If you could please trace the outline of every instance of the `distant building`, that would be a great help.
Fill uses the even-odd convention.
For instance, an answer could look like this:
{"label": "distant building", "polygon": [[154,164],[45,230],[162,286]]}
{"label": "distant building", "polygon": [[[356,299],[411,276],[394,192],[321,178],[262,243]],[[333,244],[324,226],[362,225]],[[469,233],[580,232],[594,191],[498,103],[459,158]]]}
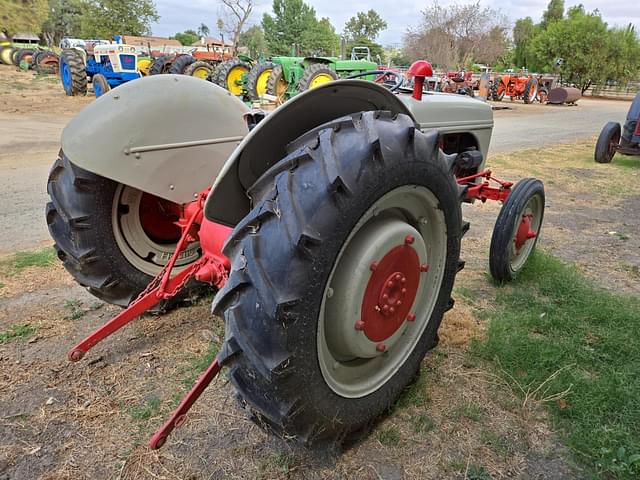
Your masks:
{"label": "distant building", "polygon": [[37,44],[40,42],[40,38],[36,35],[32,33],[28,32],[19,32],[12,36],[12,41],[16,43],[24,43]]}
{"label": "distant building", "polygon": [[144,36],[138,36],[122,35],[122,42],[126,44],[147,49],[150,45],[152,50],[158,50],[162,51],[167,49],[164,47],[182,47],[181,43],[177,40],[160,37]]}
{"label": "distant building", "polygon": [[224,42],[219,39],[211,37],[201,37],[198,41],[194,43],[190,46],[195,47],[199,50],[208,50],[220,53],[224,53],[231,54],[234,45]]}

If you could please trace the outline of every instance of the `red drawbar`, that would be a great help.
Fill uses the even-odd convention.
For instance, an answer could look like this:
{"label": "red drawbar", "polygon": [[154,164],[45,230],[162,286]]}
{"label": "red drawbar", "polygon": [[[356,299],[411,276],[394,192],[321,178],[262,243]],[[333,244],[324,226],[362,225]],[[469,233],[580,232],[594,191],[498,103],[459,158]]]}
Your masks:
{"label": "red drawbar", "polygon": [[392,336],[398,329],[409,315],[411,307],[415,299],[420,280],[420,261],[417,253],[410,243],[405,240],[405,244],[394,247],[378,262],[371,275],[364,294],[362,305],[361,319],[364,324],[363,329],[366,336],[373,342],[380,342]]}

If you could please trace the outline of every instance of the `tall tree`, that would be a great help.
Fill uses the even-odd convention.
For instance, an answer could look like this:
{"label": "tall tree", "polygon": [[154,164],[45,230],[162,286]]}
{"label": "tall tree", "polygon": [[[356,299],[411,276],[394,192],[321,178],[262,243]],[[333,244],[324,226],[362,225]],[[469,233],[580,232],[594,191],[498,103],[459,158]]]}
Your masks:
{"label": "tall tree", "polygon": [[46,20],[48,16],[48,0],[0,0],[0,30],[9,37],[18,32],[25,32],[40,33],[42,25]]}
{"label": "tall tree", "polygon": [[224,21],[224,25],[231,37],[233,49],[233,54],[235,55],[241,33],[252,12],[254,3],[253,0],[221,0],[226,16],[226,21]]}
{"label": "tall tree", "polygon": [[529,68],[529,59],[531,55],[530,50],[530,44],[536,32],[536,27],[531,17],[525,17],[527,18],[517,20],[513,29],[514,53],[514,63],[518,68],[523,67]]}
{"label": "tall tree", "polygon": [[338,39],[334,29],[328,19],[317,20],[315,9],[308,5],[302,0],[273,0],[272,10],[273,14],[263,14],[262,25],[269,51],[273,55],[288,55],[294,46],[302,55],[310,55],[315,53],[330,54],[335,48],[336,52]]}
{"label": "tall tree", "polygon": [[550,23],[558,21],[562,19],[564,15],[564,0],[550,0],[546,10],[543,12],[543,16],[541,24],[541,28],[546,28]]}
{"label": "tall tree", "polygon": [[388,26],[386,22],[375,10],[371,9],[366,12],[358,12],[346,22],[343,33],[348,39],[362,38],[366,38],[372,41],[375,41],[381,31],[385,30]]}
{"label": "tall tree", "polygon": [[258,58],[267,54],[267,46],[264,33],[262,29],[259,25],[255,25],[240,34],[239,46],[247,48],[251,57],[254,58]]}
{"label": "tall tree", "polygon": [[408,30],[404,37],[405,51],[411,58],[426,58],[438,66],[453,69],[461,69],[473,61],[492,64],[503,55],[508,46],[506,33],[508,22],[505,16],[488,7],[482,7],[479,2],[462,5],[458,4],[442,7],[435,1],[422,12],[422,22],[418,27]]}
{"label": "tall tree", "polygon": [[203,37],[205,37],[209,36],[210,32],[210,30],[208,26],[206,24],[202,23],[201,23],[197,30],[197,34]]}
{"label": "tall tree", "polygon": [[80,36],[82,19],[84,15],[86,4],[85,0],[49,0],[49,12],[47,20],[42,24],[42,35],[48,46],[58,46],[63,36],[76,37]]}
{"label": "tall tree", "polygon": [[187,46],[191,46],[200,39],[200,35],[192,29],[188,29],[183,32],[176,33],[172,38],[178,40],[182,45]]}
{"label": "tall tree", "polygon": [[89,38],[110,38],[114,35],[146,35],[151,33],[151,24],[158,21],[160,17],[152,0],[88,0],[86,9],[82,23],[82,36]]}

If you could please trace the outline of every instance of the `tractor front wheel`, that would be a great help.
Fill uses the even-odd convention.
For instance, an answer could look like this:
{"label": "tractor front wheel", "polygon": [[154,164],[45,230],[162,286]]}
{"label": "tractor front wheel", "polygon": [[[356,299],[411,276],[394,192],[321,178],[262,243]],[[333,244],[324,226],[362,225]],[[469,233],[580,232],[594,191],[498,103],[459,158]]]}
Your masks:
{"label": "tractor front wheel", "polygon": [[98,98],[111,89],[111,88],[105,76],[101,74],[95,74],[92,79],[92,83],[94,92],[96,98]]}
{"label": "tractor front wheel", "polygon": [[499,102],[503,100],[504,96],[505,96],[506,88],[504,84],[501,80],[502,79],[497,79],[497,83],[495,83],[492,87],[492,99]]}
{"label": "tractor front wheel", "polygon": [[269,77],[275,66],[275,64],[271,62],[258,62],[251,70],[247,78],[247,91],[248,95],[251,100],[259,100],[267,91],[267,86]]}
{"label": "tractor front wheel", "polygon": [[621,134],[621,127],[619,123],[615,122],[608,122],[603,128],[598,138],[595,149],[594,158],[597,163],[610,163],[616,152],[616,148],[620,142]]}
{"label": "tractor front wheel", "polygon": [[286,100],[286,94],[289,85],[285,77],[282,65],[279,64],[274,66],[268,78],[266,93],[277,98],[277,103],[282,105]]}
{"label": "tractor front wheel", "polygon": [[545,200],[544,186],[540,180],[533,178],[526,178],[519,181],[515,186],[501,209],[495,224],[490,245],[490,269],[492,277],[499,282],[509,281],[515,278],[522,269],[534,249],[539,237],[544,214]]}
{"label": "tractor front wheel", "polygon": [[460,190],[439,154],[437,133],[423,134],[408,116],[381,112],[367,112],[343,117],[308,132],[290,144],[288,155],[264,174],[248,191],[254,208],[234,230],[223,251],[233,262],[229,280],[214,300],[214,311],[225,316],[226,340],[220,357],[238,394],[258,424],[306,444],[321,443],[339,444],[367,432],[377,417],[387,411],[418,373],[425,353],[435,345],[437,331],[445,311],[452,305],[450,296],[458,266],[462,230]]}
{"label": "tractor front wheel", "polygon": [[[71,163],[62,152],[50,171],[47,188],[51,201],[47,204],[46,217],[49,231],[55,242],[55,248],[65,267],[78,283],[84,286],[95,296],[106,302],[126,307],[150,282],[162,269],[175,249],[182,230],[176,223],[181,206],[89,172]],[[199,243],[195,242],[181,255],[176,265],[183,268],[200,257]]]}
{"label": "tractor front wheel", "polygon": [[180,55],[173,61],[169,70],[169,73],[174,74],[184,74],[186,69],[197,60],[191,55]]}
{"label": "tractor front wheel", "polygon": [[88,81],[84,61],[80,53],[72,49],[68,49],[63,51],[60,57],[60,75],[63,87],[67,96],[82,95],[87,95],[87,85]]}
{"label": "tractor front wheel", "polygon": [[174,56],[168,55],[170,56],[162,56],[154,59],[149,70],[149,75],[155,75],[168,73],[174,60]]}
{"label": "tractor front wheel", "polygon": [[522,96],[525,104],[530,104],[534,103],[537,97],[538,89],[538,82],[534,79],[529,79],[525,86],[524,92]]}
{"label": "tractor front wheel", "polygon": [[243,83],[245,80],[243,77],[248,74],[251,68],[250,64],[239,59],[233,59],[221,64],[217,74],[216,83],[226,89],[235,96],[241,96],[244,91]]}
{"label": "tractor front wheel", "polygon": [[191,76],[205,80],[210,77],[214,70],[213,66],[209,62],[203,61],[196,61],[185,68],[184,75]]}

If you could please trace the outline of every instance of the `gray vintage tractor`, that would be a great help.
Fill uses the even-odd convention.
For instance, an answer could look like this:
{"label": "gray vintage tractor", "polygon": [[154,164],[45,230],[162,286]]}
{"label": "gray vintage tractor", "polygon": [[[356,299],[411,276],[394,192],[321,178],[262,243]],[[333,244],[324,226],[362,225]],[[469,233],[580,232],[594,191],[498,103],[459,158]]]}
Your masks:
{"label": "gray vintage tractor", "polygon": [[459,244],[470,225],[462,219],[461,202],[496,200],[504,202],[491,242],[490,271],[499,282],[511,279],[522,269],[540,234],[544,208],[544,188],[539,180],[525,179],[516,184],[497,179],[484,167],[493,125],[491,107],[468,97],[422,91],[425,77],[433,76],[428,62],[416,62],[408,72],[414,76],[414,91],[401,91],[401,80],[390,88],[358,79],[334,81],[302,93],[268,115],[250,110],[232,94],[217,86],[188,76],[168,75],[147,77],[106,93],[79,113],[64,130],[60,155],[50,172],[46,218],[60,258],[72,276],[98,298],[127,308],[68,351],[70,361],[78,361],[96,344],[150,308],[169,304],[179,295],[204,285],[217,289],[212,311],[224,318],[225,340],[217,357],[149,443],[152,448],[160,447],[213,377],[225,366],[242,405],[262,427],[305,444],[343,441],[364,432],[393,404],[419,371],[423,356],[437,344],[437,332],[444,314],[454,303],[451,294],[456,275],[463,267]]}
{"label": "gray vintage tractor", "polygon": [[640,156],[640,93],[637,93],[630,107],[623,128],[618,122],[608,122],[603,128],[599,136],[595,147],[594,156],[595,161],[599,163],[610,163],[616,153],[629,156]]}

